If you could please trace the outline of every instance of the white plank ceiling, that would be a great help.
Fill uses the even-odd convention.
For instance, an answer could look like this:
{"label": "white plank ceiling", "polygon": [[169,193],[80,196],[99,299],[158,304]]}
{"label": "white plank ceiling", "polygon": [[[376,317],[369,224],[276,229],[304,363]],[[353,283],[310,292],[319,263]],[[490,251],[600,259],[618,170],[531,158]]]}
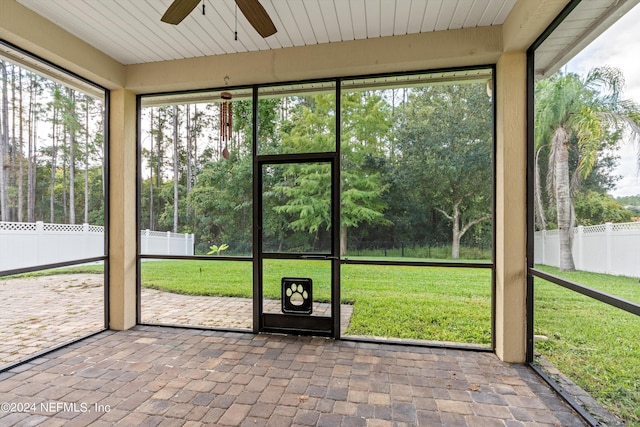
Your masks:
{"label": "white plank ceiling", "polygon": [[[85,41],[123,64],[130,64],[300,46],[455,29],[497,25],[502,24],[517,0],[260,0],[271,17],[278,31],[272,36],[263,40],[252,28],[232,0],[204,0],[205,12],[203,16],[201,3],[181,24],[175,26],[161,22],[160,18],[173,0],[16,0],[21,4]],[[237,27],[238,41],[234,36]]]}
{"label": "white plank ceiling", "polygon": [[583,0],[536,50],[535,55],[535,71],[538,78],[550,76],[588,45],[625,14],[640,3],[640,0],[591,0],[587,1]]}

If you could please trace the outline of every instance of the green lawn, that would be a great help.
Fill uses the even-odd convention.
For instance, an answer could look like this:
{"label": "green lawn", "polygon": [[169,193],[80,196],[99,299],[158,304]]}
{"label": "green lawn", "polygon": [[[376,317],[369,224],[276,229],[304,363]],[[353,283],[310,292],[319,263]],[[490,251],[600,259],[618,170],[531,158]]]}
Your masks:
{"label": "green lawn", "polygon": [[[491,269],[350,265],[342,265],[341,303],[353,304],[354,308],[348,334],[457,342],[462,343],[491,345]],[[186,294],[252,297],[252,263],[235,261],[167,261],[163,262],[145,262],[142,266],[142,283],[145,287]],[[264,297],[270,299],[280,299],[280,279],[285,276],[310,277],[314,280],[314,301],[330,302],[330,263],[325,261],[264,260]]]}
{"label": "green lawn", "polygon": [[[547,341],[536,343],[536,351],[615,414],[622,418],[629,426],[640,426],[640,318],[540,279],[535,280],[535,333],[549,337]],[[552,267],[539,267],[544,270],[576,282],[634,302],[640,301],[640,284],[636,278],[623,277],[581,272],[563,273]]]}

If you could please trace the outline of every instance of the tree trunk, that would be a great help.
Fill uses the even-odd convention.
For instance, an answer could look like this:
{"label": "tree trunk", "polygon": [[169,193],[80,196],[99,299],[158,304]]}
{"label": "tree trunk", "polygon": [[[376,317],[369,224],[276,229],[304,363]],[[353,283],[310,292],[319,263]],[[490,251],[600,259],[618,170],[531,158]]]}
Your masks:
{"label": "tree trunk", "polygon": [[76,224],[75,211],[75,161],[76,135],[75,122],[76,124],[75,95],[73,89],[69,88],[68,91],[68,95],[71,101],[70,107],[67,113],[70,114],[70,119],[71,125],[68,130],[70,138],[69,139],[69,224]]}
{"label": "tree trunk", "polygon": [[161,174],[163,173],[161,168],[164,160],[163,155],[162,143],[164,138],[163,132],[163,128],[164,110],[158,109],[158,124],[156,146],[157,150],[156,161],[156,188],[160,189],[162,182]]}
{"label": "tree trunk", "polygon": [[18,150],[18,193],[18,222],[23,222],[24,218],[24,189],[23,187],[24,181],[24,108],[23,91],[22,76],[23,74],[21,69],[18,69],[19,104],[19,132],[18,139],[19,137]]}
{"label": "tree trunk", "polygon": [[36,170],[36,151],[37,137],[36,133],[37,125],[37,115],[36,111],[37,99],[37,76],[31,72],[30,77],[29,102],[29,110],[28,115],[29,119],[28,136],[27,173],[27,222],[35,222],[35,188],[36,184],[35,180]]}
{"label": "tree trunk", "polygon": [[[195,185],[197,182],[197,174],[198,168],[194,165],[198,165],[198,131],[194,135],[192,143],[192,147],[193,151],[192,156],[192,162],[194,166],[191,172],[193,181],[192,185]],[[200,129],[199,125],[201,118],[198,114],[197,105],[194,105],[194,119],[197,129]]]}
{"label": "tree trunk", "polygon": [[37,75],[34,74],[35,87],[34,88],[32,118],[33,125],[33,151],[31,161],[32,165],[31,170],[31,189],[27,191],[30,198],[28,201],[28,211],[30,206],[32,217],[29,222],[36,222],[36,194],[37,172],[37,166],[38,154],[37,150],[38,120],[38,101],[37,97],[38,93],[38,88]]}
{"label": "tree trunk", "polygon": [[191,129],[192,125],[191,120],[191,111],[190,106],[188,103],[186,106],[186,131],[187,129],[186,141],[187,145],[186,150],[186,186],[187,194],[189,194],[191,190],[192,186],[192,139],[193,137]]}
{"label": "tree trunk", "polygon": [[454,211],[451,217],[452,223],[452,240],[451,259],[459,259],[460,247],[460,240],[462,236],[460,229],[460,215],[459,208],[458,204],[454,204]]}
{"label": "tree trunk", "polygon": [[572,253],[573,233],[573,211],[570,190],[569,157],[569,140],[568,135],[565,129],[561,127],[554,134],[553,141],[555,153],[553,166],[555,170],[555,194],[560,247],[560,271],[575,271],[575,267]]}
{"label": "tree trunk", "polygon": [[[16,67],[14,64],[11,68],[11,143],[9,147],[10,154],[9,159],[9,164],[13,167],[9,168],[8,185],[9,188],[16,187],[19,179],[18,179],[19,147],[19,143],[16,132],[19,127],[17,121],[17,114],[20,110],[16,103],[18,96],[16,92],[17,88]],[[13,201],[9,198],[9,221],[17,221],[18,213],[16,210],[16,199],[19,199],[19,195],[16,194]]]}
{"label": "tree trunk", "polygon": [[178,164],[179,160],[178,149],[178,110],[177,105],[174,105],[173,110],[173,149],[174,153],[173,166],[174,191],[173,228],[173,232],[176,233],[178,232],[178,215],[179,211],[178,206],[178,177],[179,171]]}
{"label": "tree trunk", "polygon": [[542,190],[540,178],[540,174],[539,157],[542,147],[536,151],[534,162],[534,194],[535,206],[534,211],[535,223],[538,224],[541,230],[546,230],[546,220],[544,210],[544,206],[542,202]]}
{"label": "tree trunk", "polygon": [[343,223],[340,227],[340,255],[342,256],[346,256],[347,254],[348,246],[347,242],[348,232],[348,227],[344,224]]}
{"label": "tree trunk", "polygon": [[90,153],[89,146],[89,97],[85,95],[85,161],[84,170],[85,174],[84,179],[84,223],[89,223],[89,151]]}
{"label": "tree trunk", "polygon": [[50,223],[54,223],[55,215],[55,186],[57,163],[57,130],[58,110],[54,103],[53,109],[52,130],[51,164],[50,177],[50,198],[49,202],[50,216]]}
{"label": "tree trunk", "polygon": [[0,221],[8,221],[8,177],[7,172],[9,168],[7,155],[8,151],[8,141],[9,137],[8,120],[8,101],[7,78],[7,66],[4,61],[0,61],[2,84],[2,98],[0,112]]}
{"label": "tree trunk", "polygon": [[154,178],[153,169],[154,146],[153,137],[153,108],[151,108],[150,117],[150,132],[151,138],[150,136],[149,165],[149,170],[150,174],[149,181],[149,229],[154,231],[154,221],[153,217],[154,205],[153,182],[153,176]]}
{"label": "tree trunk", "polygon": [[100,131],[103,136],[103,141],[100,145],[101,165],[101,171],[102,175],[101,179],[102,185],[102,199],[103,201],[107,198],[106,190],[107,172],[106,161],[105,163],[107,145],[104,140],[105,130],[105,121],[106,117],[105,116],[104,103],[100,101],[99,106],[99,110],[101,119],[100,126]]}
{"label": "tree trunk", "polygon": [[67,191],[67,172],[68,150],[68,145],[67,138],[68,136],[66,126],[63,127],[62,150],[63,154],[62,169],[62,196],[63,218],[63,223],[67,223],[68,219]]}

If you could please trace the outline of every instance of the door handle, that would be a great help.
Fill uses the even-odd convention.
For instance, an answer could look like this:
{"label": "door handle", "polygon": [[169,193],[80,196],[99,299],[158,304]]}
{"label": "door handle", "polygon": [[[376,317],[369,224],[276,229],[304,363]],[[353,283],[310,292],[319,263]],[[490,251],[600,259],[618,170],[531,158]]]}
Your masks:
{"label": "door handle", "polygon": [[334,256],[320,255],[302,255],[301,257],[302,259],[317,260],[338,260],[339,258]]}

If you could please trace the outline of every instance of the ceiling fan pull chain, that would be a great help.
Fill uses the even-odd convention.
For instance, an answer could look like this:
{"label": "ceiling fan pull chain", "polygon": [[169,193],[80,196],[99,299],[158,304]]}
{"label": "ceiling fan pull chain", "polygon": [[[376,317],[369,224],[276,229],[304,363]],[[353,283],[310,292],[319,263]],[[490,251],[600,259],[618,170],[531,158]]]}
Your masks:
{"label": "ceiling fan pull chain", "polygon": [[234,37],[235,41],[238,41],[237,22],[237,14],[238,6],[236,2],[235,7],[235,12]]}
{"label": "ceiling fan pull chain", "polygon": [[205,0],[203,0],[202,7],[202,15],[205,15]]}

